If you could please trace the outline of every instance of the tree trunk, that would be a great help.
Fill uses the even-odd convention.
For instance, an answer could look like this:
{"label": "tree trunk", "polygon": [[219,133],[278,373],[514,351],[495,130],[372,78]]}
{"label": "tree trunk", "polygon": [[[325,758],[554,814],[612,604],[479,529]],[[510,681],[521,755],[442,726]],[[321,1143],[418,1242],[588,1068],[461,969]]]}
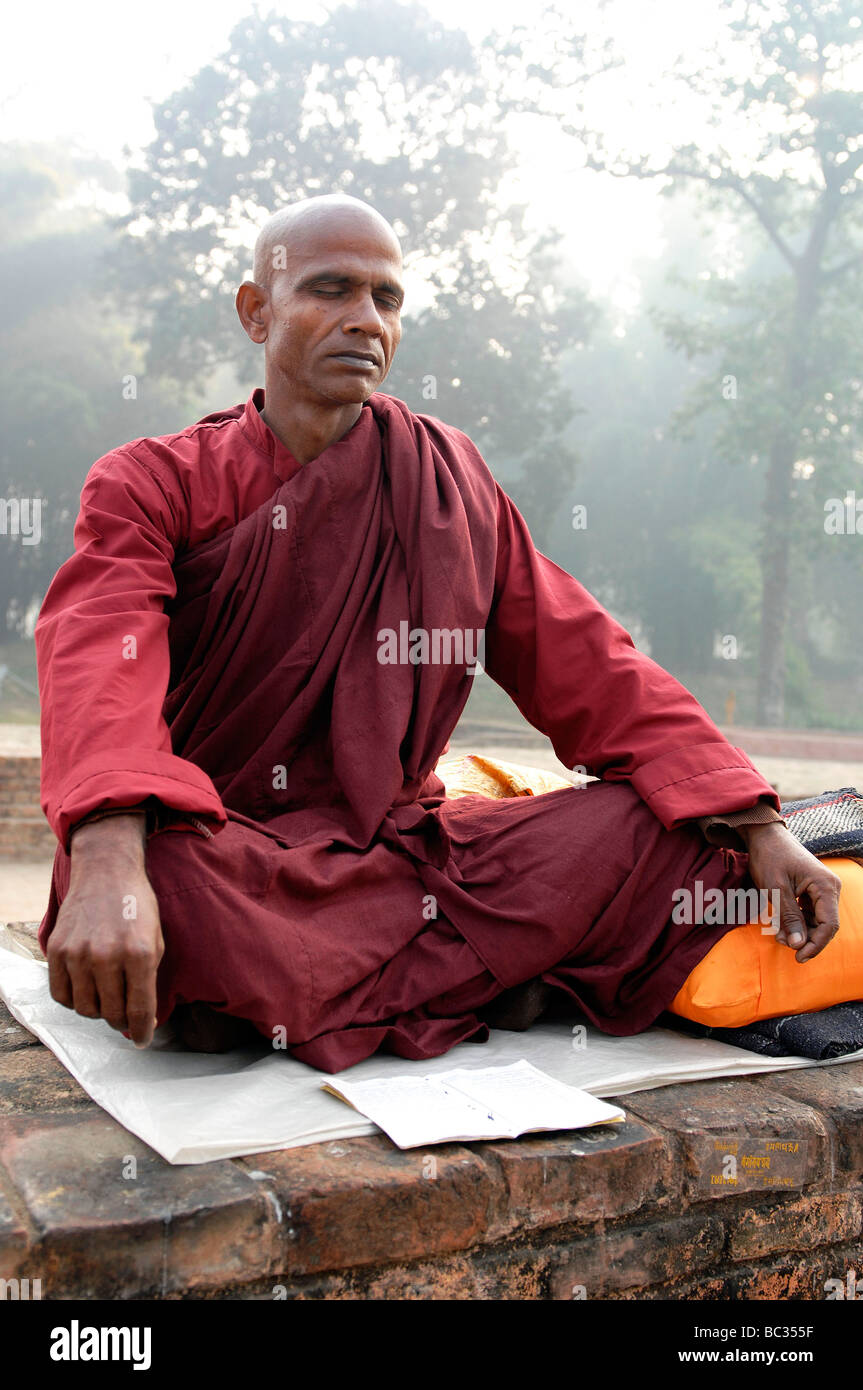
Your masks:
{"label": "tree trunk", "polygon": [[782,726],[785,714],[785,643],[789,606],[789,570],[791,550],[791,494],[798,439],[796,410],[807,381],[807,345],[818,302],[818,258],[823,245],[823,234],[813,238],[798,270],[796,296],[790,331],[785,376],[787,387],[787,418],[778,428],[771,447],[764,499],[762,572],[762,602],[756,722],[768,726]]}
{"label": "tree trunk", "polygon": [[791,483],[794,460],[794,441],[786,435],[775,440],[771,450],[764,500],[764,538],[761,563],[762,581],[762,600],[756,723],[767,726],[781,726],[784,722],[785,670],[785,635],[787,626],[789,598],[788,591],[790,538]]}

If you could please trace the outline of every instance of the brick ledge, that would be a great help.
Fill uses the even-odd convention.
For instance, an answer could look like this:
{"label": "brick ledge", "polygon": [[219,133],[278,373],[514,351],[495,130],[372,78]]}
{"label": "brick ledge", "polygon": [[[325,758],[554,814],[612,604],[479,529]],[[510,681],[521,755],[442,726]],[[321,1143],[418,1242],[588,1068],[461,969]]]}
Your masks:
{"label": "brick ledge", "polygon": [[[53,1055],[0,1008],[0,1279],[42,1279],[42,1299],[573,1299],[825,1299],[825,1281],[863,1270],[863,1062],[749,1078],[678,1084],[619,1098],[628,1120],[618,1127],[402,1152],[381,1134],[200,1165],[172,1167],[97,1107]],[[798,1154],[784,1156],[782,1189],[758,1187],[758,1172],[741,1173],[737,1185],[711,1185],[710,1178],[736,1137],[740,1156],[769,1138],[798,1144]]]}

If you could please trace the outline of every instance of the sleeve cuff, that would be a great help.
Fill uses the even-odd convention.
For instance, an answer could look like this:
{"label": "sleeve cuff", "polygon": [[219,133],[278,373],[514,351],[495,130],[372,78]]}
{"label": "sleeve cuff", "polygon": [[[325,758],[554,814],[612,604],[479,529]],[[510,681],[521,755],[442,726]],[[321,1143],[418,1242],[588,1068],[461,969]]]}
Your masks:
{"label": "sleeve cuff", "polygon": [[736,833],[739,826],[777,822],[786,826],[785,818],[765,799],[761,799],[756,805],[748,809],[698,818],[697,823],[709,842],[718,846],[736,849],[745,848],[744,840]]}
{"label": "sleeve cuff", "polygon": [[56,807],[42,805],[59,841],[68,854],[72,829],[86,819],[98,813],[148,809],[155,805],[160,808],[153,828],[158,829],[185,817],[193,824],[196,818],[207,833],[217,832],[226,823],[227,815],[210,777],[194,764],[173,754],[133,749],[96,754],[76,766],[74,776],[63,785]]}
{"label": "sleeve cuff", "polygon": [[146,837],[148,841],[154,835],[170,828],[192,828],[205,837],[212,838],[214,833],[202,820],[187,813],[175,811],[161,804],[154,796],[136,805],[111,807],[92,812],[76,822],[70,829],[70,838],[82,826],[117,816],[138,813],[146,816]]}
{"label": "sleeve cuff", "polygon": [[763,798],[778,811],[780,804],[778,795],[742,750],[723,741],[688,746],[659,756],[637,769],[631,777],[632,785],[668,830],[699,818],[724,814],[723,801],[729,810],[738,811],[742,802],[749,800],[753,805]]}

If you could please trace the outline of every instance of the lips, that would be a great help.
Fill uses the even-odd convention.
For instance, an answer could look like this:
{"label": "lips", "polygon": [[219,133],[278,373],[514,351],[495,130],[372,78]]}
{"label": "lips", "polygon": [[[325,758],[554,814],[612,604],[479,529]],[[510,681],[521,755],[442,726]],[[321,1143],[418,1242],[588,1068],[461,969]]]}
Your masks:
{"label": "lips", "polygon": [[358,352],[347,351],[329,355],[335,360],[343,361],[347,363],[354,363],[359,366],[377,367],[380,364],[378,358],[372,353],[364,353]]}

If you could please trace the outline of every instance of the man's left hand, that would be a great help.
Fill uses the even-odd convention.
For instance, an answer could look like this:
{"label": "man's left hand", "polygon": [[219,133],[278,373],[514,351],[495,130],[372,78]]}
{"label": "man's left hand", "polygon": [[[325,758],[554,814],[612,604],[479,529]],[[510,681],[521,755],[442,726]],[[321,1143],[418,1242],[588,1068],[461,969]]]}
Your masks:
{"label": "man's left hand", "polygon": [[839,929],[839,895],[842,881],[823,862],[814,856],[779,822],[735,827],[745,842],[749,859],[749,871],[756,888],[768,891],[780,890],[780,920],[776,940],[795,949],[797,962],[803,963],[818,955]]}

